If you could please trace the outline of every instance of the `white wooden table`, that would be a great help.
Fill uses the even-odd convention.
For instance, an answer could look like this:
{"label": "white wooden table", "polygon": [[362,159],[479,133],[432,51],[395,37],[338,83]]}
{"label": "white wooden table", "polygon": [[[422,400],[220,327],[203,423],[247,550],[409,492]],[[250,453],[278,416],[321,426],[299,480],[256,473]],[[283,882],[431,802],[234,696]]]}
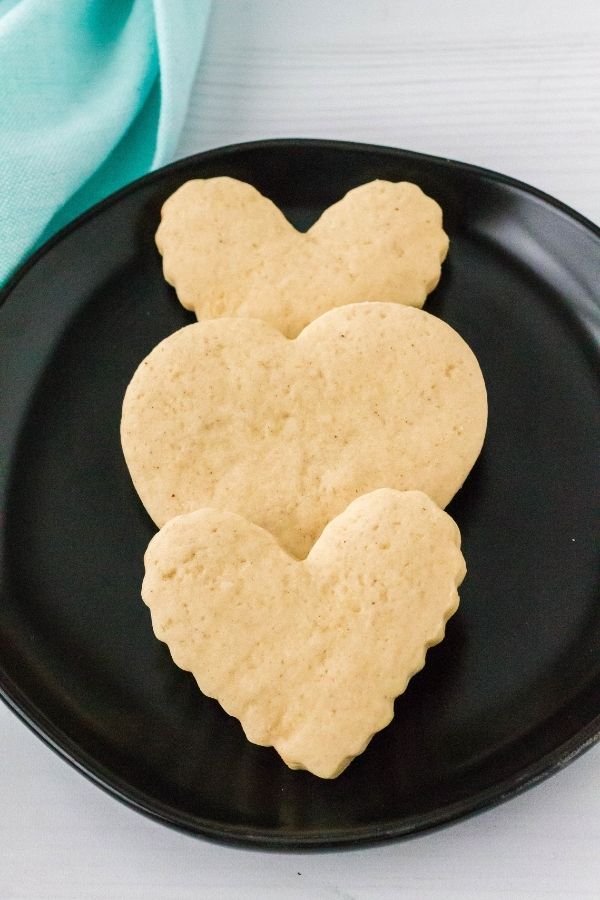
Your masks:
{"label": "white wooden table", "polygon": [[[239,141],[278,136],[328,137],[387,144],[472,162],[518,177],[558,197],[595,221],[600,222],[600,7],[595,0],[505,0],[501,3],[463,0],[265,0],[216,0],[208,37],[178,155]],[[5,708],[0,706],[0,900],[87,900],[152,900],[294,898],[511,898],[600,898],[600,745],[587,753],[560,774],[502,806],[444,830],[408,841],[359,851],[323,854],[273,854],[222,847],[173,832],[137,815],[98,790],[51,753]]]}

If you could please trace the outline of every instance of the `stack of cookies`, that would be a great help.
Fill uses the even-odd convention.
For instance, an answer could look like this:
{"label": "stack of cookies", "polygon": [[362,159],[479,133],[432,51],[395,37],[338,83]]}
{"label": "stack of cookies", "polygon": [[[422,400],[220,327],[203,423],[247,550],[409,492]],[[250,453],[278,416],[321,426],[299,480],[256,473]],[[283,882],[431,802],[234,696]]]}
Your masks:
{"label": "stack of cookies", "polygon": [[442,640],[447,620],[458,609],[458,588],[465,574],[458,527],[443,509],[461,487],[481,450],[487,421],[486,389],[476,357],[452,327],[420,309],[437,282],[448,247],[440,207],[414,184],[375,181],[352,190],[304,234],[297,232],[271,202],[247,184],[228,178],[188,181],[165,202],[157,238],[167,280],[199,321],[169,336],[138,366],[124,398],[121,432],[124,453],[137,493],[160,530],[147,547],[142,597],[150,608],[155,635],[169,646],[175,664],[193,673],[201,690],[239,720],[249,741],[276,749],[286,764],[328,779],[337,776],[393,717],[395,699],[424,664],[427,648]]}

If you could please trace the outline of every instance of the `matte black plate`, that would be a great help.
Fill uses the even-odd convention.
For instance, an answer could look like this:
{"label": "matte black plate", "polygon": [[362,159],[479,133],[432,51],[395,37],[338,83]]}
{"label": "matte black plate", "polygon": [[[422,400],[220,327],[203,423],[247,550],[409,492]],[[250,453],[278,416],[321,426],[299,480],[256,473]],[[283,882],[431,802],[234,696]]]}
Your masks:
{"label": "matte black plate", "polygon": [[[509,796],[555,770],[591,743],[600,732],[600,631],[598,518],[600,441],[599,351],[600,231],[567,208],[524,185],[474,167],[391,149],[317,141],[273,141],[208,152],[156,172],[102,203],[48,244],[12,279],[0,313],[1,685],[7,703],[49,744],[114,795],[161,820],[211,837],[281,847],[337,845],[403,835],[443,823]],[[191,676],[177,669],[151,631],[148,611],[139,598],[144,550],[154,530],[135,495],[119,447],[119,420],[123,392],[137,365],[159,340],[191,320],[164,281],[153,238],[163,200],[186,179],[227,174],[250,182],[276,202],[296,226],[305,228],[350,188],[374,178],[415,181],[442,204],[452,247],[438,288],[425,307],[458,329],[480,360],[489,391],[489,429],[482,457],[449,509],[461,528],[468,571],[459,612],[450,623],[445,641],[429,652],[427,665],[396,704],[396,719],[340,777],[332,783],[286,769],[274,751],[248,744],[238,723],[197,690]]]}

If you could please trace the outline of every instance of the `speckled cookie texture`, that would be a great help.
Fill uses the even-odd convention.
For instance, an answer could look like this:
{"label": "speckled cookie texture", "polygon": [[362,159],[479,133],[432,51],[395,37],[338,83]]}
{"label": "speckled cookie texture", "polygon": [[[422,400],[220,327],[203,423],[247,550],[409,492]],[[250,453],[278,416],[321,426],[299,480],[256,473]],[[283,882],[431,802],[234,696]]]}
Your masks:
{"label": "speckled cookie texture", "polygon": [[413,183],[378,180],[354,188],[342,199],[327,209],[305,234],[294,229],[275,205],[249,184],[226,177],[186,181],[164,204],[155,243],[163,256],[164,277],[174,286],[182,306],[195,312],[199,319],[226,316],[252,317],[267,321],[288,337],[295,337],[310,322],[332,307],[363,301],[386,301],[420,307],[439,281],[441,265],[448,251],[448,239],[442,227],[442,213],[438,204]]}
{"label": "speckled cookie texture", "polygon": [[327,526],[304,562],[287,555],[269,533],[235,514],[205,508],[171,520],[151,541],[146,554],[142,597],[151,610],[154,634],[168,645],[175,664],[192,673],[204,694],[216,698],[227,712],[240,720],[247,738],[258,745],[273,746],[290,768],[303,768],[322,778],[335,778],[366,746],[373,735],[389,723],[394,713],[394,699],[404,691],[410,678],[423,667],[427,648],[443,640],[446,621],[459,606],[457,589],[465,573],[458,528],[451,518],[422,493],[382,489],[360,497]]}
{"label": "speckled cookie texture", "polygon": [[125,394],[121,426],[122,445],[133,482],[148,512],[160,528],[171,518],[206,506],[237,513],[270,531],[289,552],[304,558],[326,524],[358,496],[381,487],[423,491],[443,508],[459,489],[481,450],[487,419],[486,391],[480,368],[470,348],[449,325],[421,310],[385,303],[361,303],[331,310],[307,327],[296,340],[289,340],[267,323],[246,319],[217,319],[187,326],[162,341],[139,366]]}

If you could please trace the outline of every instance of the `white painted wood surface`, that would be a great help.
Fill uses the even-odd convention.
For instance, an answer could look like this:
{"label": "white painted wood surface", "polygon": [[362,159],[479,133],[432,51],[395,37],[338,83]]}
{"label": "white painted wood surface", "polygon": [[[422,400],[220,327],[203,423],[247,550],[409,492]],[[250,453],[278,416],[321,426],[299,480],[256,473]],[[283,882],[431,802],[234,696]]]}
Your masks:
{"label": "white painted wood surface", "polygon": [[177,152],[181,157],[214,146],[266,137],[323,137],[380,143],[469,162],[508,174],[546,191],[600,223],[600,3],[593,0],[306,0],[217,0],[186,126]]}
{"label": "white painted wood surface", "polygon": [[[468,161],[506,173],[540,187],[600,223],[600,5],[594,0],[509,0],[493,3],[488,0],[294,0],[217,0],[178,156],[237,141],[279,136],[329,137],[387,144]],[[222,847],[175,833],[142,818],[99,791],[44,747],[8,710],[0,706],[0,900],[122,900],[230,900],[327,898],[461,898],[600,898],[600,746],[593,749],[556,776],[498,808],[444,830],[406,842],[357,851],[325,854],[270,854]]]}

